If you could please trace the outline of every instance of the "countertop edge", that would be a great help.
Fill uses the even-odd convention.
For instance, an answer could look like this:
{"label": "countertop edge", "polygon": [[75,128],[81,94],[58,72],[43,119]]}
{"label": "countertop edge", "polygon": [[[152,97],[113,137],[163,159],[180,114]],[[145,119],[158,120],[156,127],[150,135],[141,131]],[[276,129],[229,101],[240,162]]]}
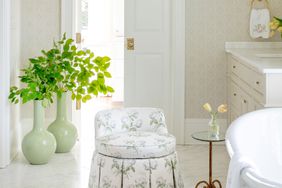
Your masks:
{"label": "countertop edge", "polygon": [[282,50],[282,42],[226,42],[225,45],[225,52],[232,55],[234,58],[240,61],[247,66],[253,70],[259,73],[266,74],[281,74],[282,72],[282,68],[265,68],[261,67],[255,62],[254,61],[244,57],[244,56],[239,53],[234,51],[234,50],[239,49],[277,49],[281,48]]}

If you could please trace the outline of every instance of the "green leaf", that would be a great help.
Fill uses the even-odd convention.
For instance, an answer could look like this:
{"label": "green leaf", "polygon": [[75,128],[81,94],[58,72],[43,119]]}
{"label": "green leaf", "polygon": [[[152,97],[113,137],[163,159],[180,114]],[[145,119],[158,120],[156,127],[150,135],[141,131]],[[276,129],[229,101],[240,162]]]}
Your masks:
{"label": "green leaf", "polygon": [[72,93],[71,98],[73,100],[75,100],[76,97],[74,93]]}
{"label": "green leaf", "polygon": [[103,66],[105,70],[106,69],[109,68],[110,64],[111,63],[107,63]]}
{"label": "green leaf", "polygon": [[98,96],[98,91],[95,89],[93,92],[94,95],[97,96]]}
{"label": "green leaf", "polygon": [[77,48],[74,44],[72,47],[71,45],[71,50],[74,51],[78,50],[77,49]]}
{"label": "green leaf", "polygon": [[114,91],[114,89],[112,87],[108,86],[107,87],[107,91],[111,93],[115,92]]}
{"label": "green leaf", "polygon": [[108,56],[104,56],[102,59],[102,62],[105,63],[111,60]]}
{"label": "green leaf", "polygon": [[87,95],[82,98],[82,102],[84,102],[84,103],[91,99],[91,96],[89,95]]}
{"label": "green leaf", "polygon": [[29,61],[34,64],[37,63],[41,62],[39,60],[34,58],[30,58]]}
{"label": "green leaf", "polygon": [[85,55],[85,52],[81,50],[77,52],[77,55],[80,56]]}
{"label": "green leaf", "polygon": [[78,101],[82,99],[82,95],[78,94],[77,93],[76,100],[78,100]]}
{"label": "green leaf", "polygon": [[112,77],[110,73],[108,72],[104,72],[105,77],[110,78]]}

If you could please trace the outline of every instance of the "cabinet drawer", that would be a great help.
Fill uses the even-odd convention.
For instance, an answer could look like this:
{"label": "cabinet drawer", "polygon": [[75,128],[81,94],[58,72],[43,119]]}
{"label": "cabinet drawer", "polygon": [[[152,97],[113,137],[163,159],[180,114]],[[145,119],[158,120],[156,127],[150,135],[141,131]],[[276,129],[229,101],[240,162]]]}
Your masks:
{"label": "cabinet drawer", "polygon": [[233,58],[231,58],[231,71],[241,79],[244,81],[254,89],[264,95],[265,93],[265,76],[256,72],[242,64]]}

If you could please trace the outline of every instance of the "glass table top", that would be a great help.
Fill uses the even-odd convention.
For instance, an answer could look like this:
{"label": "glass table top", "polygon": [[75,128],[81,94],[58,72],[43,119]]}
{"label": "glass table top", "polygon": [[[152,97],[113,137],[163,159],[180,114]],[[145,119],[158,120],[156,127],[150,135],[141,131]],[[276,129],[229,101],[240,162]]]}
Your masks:
{"label": "glass table top", "polygon": [[199,132],[196,132],[191,135],[192,137],[193,138],[200,141],[211,142],[220,142],[225,141],[225,134],[221,133],[217,136],[213,136],[207,131],[203,131]]}

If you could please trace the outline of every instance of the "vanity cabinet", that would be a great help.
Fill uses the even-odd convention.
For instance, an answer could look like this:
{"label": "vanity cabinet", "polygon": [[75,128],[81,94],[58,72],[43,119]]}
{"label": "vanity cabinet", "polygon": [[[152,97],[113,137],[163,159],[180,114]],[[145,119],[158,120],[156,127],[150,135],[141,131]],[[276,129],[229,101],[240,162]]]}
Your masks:
{"label": "vanity cabinet", "polygon": [[269,72],[259,71],[253,66],[237,58],[231,54],[228,54],[228,72],[227,70],[228,78],[228,103],[229,109],[228,120],[229,124],[238,117],[248,112],[256,110],[267,107],[282,107],[282,73],[277,72],[273,71],[268,73]]}

